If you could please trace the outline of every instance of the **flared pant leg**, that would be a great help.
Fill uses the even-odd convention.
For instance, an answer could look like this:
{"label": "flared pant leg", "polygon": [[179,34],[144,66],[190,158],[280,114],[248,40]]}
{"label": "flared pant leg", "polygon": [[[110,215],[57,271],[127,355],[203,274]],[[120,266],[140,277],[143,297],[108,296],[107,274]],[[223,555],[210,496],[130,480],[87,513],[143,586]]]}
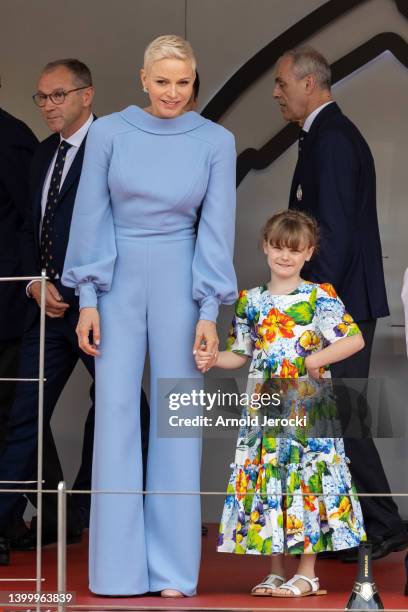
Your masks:
{"label": "flared pant leg", "polygon": [[[99,304],[101,319],[101,356],[96,358],[96,402],[95,433],[92,486],[94,490],[143,490],[143,478],[140,427],[140,401],[141,383],[146,352],[146,325],[147,251],[146,245],[132,240],[118,240],[118,255],[112,290],[100,299]],[[116,495],[102,493],[93,495],[91,506],[89,562],[90,590],[96,594],[117,595],[139,594],[149,591],[149,587],[143,514],[143,495],[128,494]]]}
{"label": "flared pant leg", "polygon": [[[148,336],[151,373],[151,418],[147,475],[147,490],[154,492],[200,491],[201,438],[160,438],[157,431],[158,379],[201,379],[191,355],[199,309],[192,299],[192,276],[191,271],[194,243],[191,239],[170,241],[119,239],[118,256],[112,290],[100,300],[102,344],[101,356],[96,359],[96,410],[93,476],[93,490],[142,490],[142,462],[140,436],[140,390]],[[201,536],[200,495],[147,495],[144,507],[142,495],[94,494],[92,500],[90,538],[90,589],[95,593],[110,595],[128,595],[174,588],[188,595],[195,594],[199,571]]]}
{"label": "flared pant leg", "polygon": [[[172,242],[156,242],[151,244],[149,265],[150,279],[147,304],[149,349],[151,372],[151,420],[147,477],[147,491],[175,492],[189,491],[198,493],[200,489],[201,437],[160,437],[157,429],[158,417],[157,410],[165,408],[165,401],[157,395],[161,390],[159,379],[194,379],[200,384],[201,376],[195,366],[192,350],[198,316],[197,304],[192,300],[192,278],[191,267],[194,249],[194,241],[190,239]],[[198,578],[201,548],[200,495],[147,495],[145,502],[145,525],[150,591],[158,591],[168,588],[176,589],[190,596],[195,594]]]}

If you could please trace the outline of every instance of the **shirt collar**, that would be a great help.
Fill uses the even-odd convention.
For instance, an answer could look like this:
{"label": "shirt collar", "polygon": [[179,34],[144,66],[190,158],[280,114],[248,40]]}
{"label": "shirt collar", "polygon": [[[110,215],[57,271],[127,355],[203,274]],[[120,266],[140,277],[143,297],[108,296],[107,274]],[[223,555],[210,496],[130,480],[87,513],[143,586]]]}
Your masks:
{"label": "shirt collar", "polygon": [[60,143],[64,140],[72,146],[79,148],[88,132],[89,128],[93,121],[94,117],[92,113],[91,114],[85,123],[73,134],[69,138],[65,139],[60,135]]}
{"label": "shirt collar", "polygon": [[330,101],[325,103],[318,107],[311,113],[310,113],[306,119],[302,128],[304,132],[309,132],[313,122],[317,116],[325,107],[334,102],[334,100],[330,100]]}

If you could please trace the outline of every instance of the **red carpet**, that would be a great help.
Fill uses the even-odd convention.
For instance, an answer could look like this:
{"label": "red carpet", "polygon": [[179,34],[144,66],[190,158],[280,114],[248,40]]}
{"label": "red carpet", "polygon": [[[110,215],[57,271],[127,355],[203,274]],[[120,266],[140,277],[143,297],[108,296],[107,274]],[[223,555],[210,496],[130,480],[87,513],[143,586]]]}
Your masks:
{"label": "red carpet", "polygon": [[[231,610],[322,610],[328,611],[344,610],[356,573],[356,564],[345,564],[335,561],[318,561],[317,570],[322,587],[328,590],[328,596],[312,597],[289,600],[253,597],[248,594],[251,588],[268,573],[268,559],[261,557],[245,557],[215,553],[216,533],[216,526],[211,524],[208,536],[203,538],[203,552],[198,597],[170,600],[151,595],[127,598],[98,597],[89,593],[87,571],[87,538],[84,538],[82,544],[68,546],[68,590],[76,592],[76,609],[104,610],[122,608],[138,610],[212,610],[216,609]],[[404,553],[395,553],[374,563],[374,576],[386,610],[408,610],[408,597],[404,597],[405,574],[403,565]],[[12,565],[0,569],[1,578],[14,577],[34,577],[35,567],[35,553],[12,553]],[[56,545],[43,549],[43,575],[45,579],[43,591],[56,591]],[[35,589],[32,583],[7,583],[0,583],[0,590],[22,591]],[[289,559],[288,567],[292,575],[295,571],[296,560]]]}

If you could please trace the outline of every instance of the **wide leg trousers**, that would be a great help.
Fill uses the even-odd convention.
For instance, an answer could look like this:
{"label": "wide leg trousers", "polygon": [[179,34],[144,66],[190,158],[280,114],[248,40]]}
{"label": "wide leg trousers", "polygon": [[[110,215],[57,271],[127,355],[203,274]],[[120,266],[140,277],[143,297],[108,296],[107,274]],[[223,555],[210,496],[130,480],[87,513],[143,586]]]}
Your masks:
{"label": "wide leg trousers", "polygon": [[[164,378],[200,378],[193,359],[192,351],[199,308],[192,298],[192,264],[194,241],[193,237],[179,238],[137,237],[124,233],[116,237],[118,254],[111,291],[100,299],[101,331],[101,356],[96,359],[96,411],[93,474],[93,490],[142,490],[142,462],[140,438],[140,391],[146,352],[149,352],[151,376],[151,410],[147,481],[147,492],[200,492],[201,442],[200,438],[160,437],[157,432],[158,380]],[[199,569],[201,538],[200,495],[172,495],[148,494],[144,501],[142,494],[96,494],[92,497],[90,535],[90,589],[95,593],[113,595],[130,595],[171,588],[177,589],[187,595],[195,595]]]}

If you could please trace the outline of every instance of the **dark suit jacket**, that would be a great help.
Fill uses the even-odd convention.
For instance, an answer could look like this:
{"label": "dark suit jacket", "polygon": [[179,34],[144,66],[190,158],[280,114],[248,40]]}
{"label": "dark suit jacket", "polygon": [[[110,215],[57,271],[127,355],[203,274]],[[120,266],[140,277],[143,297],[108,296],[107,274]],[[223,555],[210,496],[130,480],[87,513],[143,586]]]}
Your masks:
{"label": "dark suit jacket", "polygon": [[[38,142],[35,136],[26,124],[0,109],[0,276],[22,276],[21,232],[28,209],[28,178],[30,161]],[[17,339],[23,335],[25,312],[27,300],[25,294],[24,283],[2,283],[0,285],[0,340]]]}
{"label": "dark suit jacket", "polygon": [[317,115],[304,141],[292,182],[289,207],[311,214],[319,224],[321,232],[321,240],[319,252],[301,274],[304,278],[317,282],[329,282],[334,285],[349,312],[359,322],[389,315],[384,279],[381,247],[376,206],[376,182],[374,161],[367,143],[354,124],[344,116],[336,103],[331,103]]}
{"label": "dark suit jacket", "polygon": [[[41,201],[44,182],[52,160],[60,143],[60,134],[53,134],[40,143],[33,158],[30,171],[30,191],[31,213],[28,217],[24,228],[25,232],[24,245],[24,270],[26,274],[32,276],[41,274],[40,245]],[[55,238],[54,253],[56,270],[61,278],[69,237],[70,227],[74,204],[82,167],[86,139],[85,137],[77,153],[61,187],[55,210],[54,219]],[[62,285],[60,280],[55,280],[54,283],[66,302],[73,308],[79,309],[79,302],[73,290]],[[28,311],[26,326],[30,327],[39,315],[38,305],[33,300],[29,300],[30,304]]]}

